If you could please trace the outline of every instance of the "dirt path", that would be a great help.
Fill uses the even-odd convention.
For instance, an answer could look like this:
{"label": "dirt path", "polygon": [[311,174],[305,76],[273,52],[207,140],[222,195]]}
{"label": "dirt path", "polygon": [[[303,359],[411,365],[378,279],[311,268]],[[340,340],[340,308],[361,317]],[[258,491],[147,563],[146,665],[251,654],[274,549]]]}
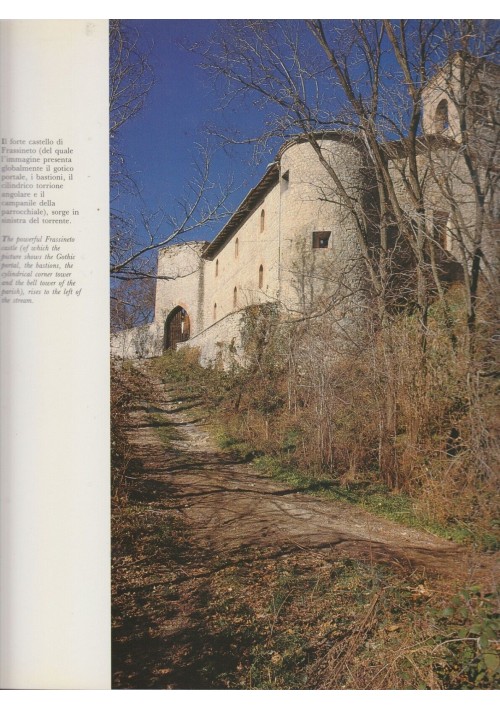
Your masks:
{"label": "dirt path", "polygon": [[[432,579],[465,577],[472,567],[466,553],[455,545],[423,532],[410,530],[346,504],[316,498],[265,477],[250,464],[237,463],[218,449],[195,416],[193,403],[173,401],[168,388],[156,382],[154,399],[133,411],[129,437],[134,459],[131,476],[136,484],[136,498],[141,507],[141,539],[117,555],[114,570],[114,684],[121,688],[200,688],[235,687],[221,678],[246,673],[244,660],[255,669],[258,637],[266,649],[275,649],[280,638],[291,639],[293,620],[302,614],[301,635],[307,625],[308,642],[298,646],[314,658],[337,637],[340,649],[346,634],[341,625],[348,622],[350,585],[340,587],[343,596],[342,619],[335,619],[330,607],[309,615],[312,602],[321,606],[320,594],[329,595],[340,559],[371,564],[386,563],[407,582],[407,598],[419,597],[415,589],[429,575]],[[287,662],[294,671],[284,687],[296,687],[293,673],[305,660],[284,661],[286,654],[272,650],[271,661],[285,668]],[[380,604],[384,593],[371,590],[365,585],[353,595],[353,604],[366,597],[367,604]],[[295,578],[312,580],[307,598],[302,591],[293,598]],[[291,607],[280,637],[278,624],[284,603]],[[240,687],[253,687],[252,669],[249,676]],[[359,619],[353,615],[351,622],[353,630],[359,629]],[[267,658],[260,665],[270,674]],[[168,448],[160,437],[170,439]]]}
{"label": "dirt path", "polygon": [[165,386],[156,384],[157,398],[150,410],[157,414],[165,414],[183,438],[174,443],[177,454],[174,458],[165,456],[164,448],[145,412],[136,412],[137,428],[133,431],[131,442],[144,465],[144,471],[150,483],[156,482],[166,489],[171,504],[181,512],[197,542],[211,554],[223,554],[248,549],[253,554],[281,554],[296,549],[305,549],[325,555],[347,555],[377,562],[389,562],[400,567],[421,568],[424,572],[455,576],[464,565],[463,554],[458,546],[427,533],[408,529],[347,504],[315,498],[260,474],[252,465],[235,463],[215,446],[209,435],[190,413],[190,403],[172,401]]}

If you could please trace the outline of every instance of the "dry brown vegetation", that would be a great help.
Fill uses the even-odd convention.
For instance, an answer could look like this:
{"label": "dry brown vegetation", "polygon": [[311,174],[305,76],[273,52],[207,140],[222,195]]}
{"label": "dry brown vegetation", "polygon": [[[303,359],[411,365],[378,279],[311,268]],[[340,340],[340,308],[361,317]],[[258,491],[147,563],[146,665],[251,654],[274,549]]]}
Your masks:
{"label": "dry brown vegetation", "polygon": [[111,485],[112,499],[119,509],[120,504],[127,500],[127,476],[130,471],[132,460],[132,452],[127,435],[131,411],[138,406],[151,395],[151,386],[147,377],[128,365],[117,361],[113,361],[111,367]]}
{"label": "dry brown vegetation", "polygon": [[[495,329],[498,316],[497,259],[498,107],[497,24],[485,20],[409,20],[228,21],[201,49],[204,65],[221,84],[227,102],[244,96],[260,104],[267,123],[256,143],[262,147],[276,137],[298,136],[308,142],[325,172],[318,198],[337,205],[350,217],[359,255],[314,274],[298,263],[294,274],[301,313],[288,314],[297,322],[284,323],[285,303],[247,310],[246,371],[233,368],[222,404],[237,413],[226,417],[231,437],[277,459],[280,465],[338,481],[340,485],[373,484],[410,495],[414,508],[440,525],[454,524],[486,545],[494,546],[494,528],[498,521],[495,494],[498,465],[498,364],[495,360]],[[340,131],[360,148],[374,193],[365,200],[358,200],[355,181],[328,157],[328,131]],[[429,105],[431,86],[438,87],[447,118],[440,126]],[[315,278],[323,283],[324,295],[308,306],[306,292]],[[482,100],[490,107],[486,113],[478,109]],[[351,278],[358,265],[364,275]]]}
{"label": "dry brown vegetation", "polygon": [[382,332],[368,326],[355,343],[343,344],[342,352],[337,351],[326,324],[288,324],[270,309],[248,308],[246,315],[246,367],[235,365],[229,370],[198,371],[196,353],[183,355],[185,366],[167,360],[162,367],[171,369],[184,387],[203,398],[221,425],[223,443],[252,456],[264,457],[270,467],[297,471],[312,478],[330,481],[350,490],[368,488],[407,495],[413,512],[439,526],[450,526],[449,533],[474,540],[480,547],[495,548],[498,505],[496,494],[498,462],[498,383],[489,322],[483,318],[474,362],[470,359],[461,287],[457,284],[447,295],[447,320],[445,324],[439,302],[430,308],[424,354],[420,347],[421,328],[417,319],[404,314],[395,317]]}
{"label": "dry brown vegetation", "polygon": [[[498,122],[477,109],[477,86],[486,85],[493,97],[498,85],[489,86],[491,62],[497,43],[497,24],[468,21],[265,21],[233,22],[203,50],[205,64],[226,87],[228,101],[242,93],[261,104],[267,125],[259,144],[299,134],[309,141],[332,184],[327,197],[346,208],[353,222],[364,276],[351,303],[339,297],[338,286],[349,273],[325,274],[325,301],[289,320],[281,303],[244,309],[244,357],[203,370],[195,350],[164,354],[153,366],[181,404],[208,418],[228,456],[324,499],[350,501],[403,523],[433,531],[469,546],[470,554],[492,556],[498,545],[498,367],[495,335],[497,291],[493,245],[496,232]],[[498,617],[491,586],[451,579],[440,582],[370,561],[339,556],[331,560],[307,550],[283,550],[268,557],[258,548],[221,557],[203,546],[185,511],[177,508],[168,474],[200,470],[182,454],[161,411],[149,411],[157,435],[139,455],[130,449],[131,413],[154,401],[149,378],[125,366],[114,369],[113,426],[115,685],[119,687],[228,688],[492,688],[498,679]],[[341,129],[359,135],[369,173],[377,187],[377,204],[362,205],[321,150],[324,131]],[[457,136],[422,136],[421,112],[429,77],[447,71],[446,98],[457,123]],[[125,272],[135,256],[121,255],[116,269]],[[149,251],[159,244],[150,232]]]}
{"label": "dry brown vegetation", "polygon": [[[128,400],[128,415],[119,426],[129,439],[141,422],[148,432],[149,446],[128,450],[128,467],[117,484],[114,509],[113,580],[114,600],[114,686],[121,688],[265,688],[269,689],[354,688],[372,689],[441,688],[494,688],[498,669],[496,605],[491,586],[424,576],[422,572],[293,545],[279,548],[240,546],[223,554],[206,539],[207,529],[196,529],[185,511],[193,504],[190,476],[196,476],[195,454],[175,444],[178,439],[171,421],[157,405],[150,378],[130,367],[115,370],[115,390],[122,393],[120,401]],[[273,369],[264,379],[264,356],[254,373],[205,371],[197,365],[195,351],[168,355],[152,365],[166,380],[174,406],[196,420],[207,406],[233,433],[239,432],[239,440],[232,439],[226,455],[237,462],[257,454],[249,442],[260,442],[262,450],[299,462],[304,450],[294,459],[291,430],[285,431],[285,421],[295,429],[300,422],[305,447],[308,417],[288,419],[287,380],[283,370]],[[356,484],[346,477],[343,490],[356,492]],[[256,438],[243,441],[244,430]],[[225,527],[214,533],[223,539]],[[288,449],[276,446],[286,440]]]}

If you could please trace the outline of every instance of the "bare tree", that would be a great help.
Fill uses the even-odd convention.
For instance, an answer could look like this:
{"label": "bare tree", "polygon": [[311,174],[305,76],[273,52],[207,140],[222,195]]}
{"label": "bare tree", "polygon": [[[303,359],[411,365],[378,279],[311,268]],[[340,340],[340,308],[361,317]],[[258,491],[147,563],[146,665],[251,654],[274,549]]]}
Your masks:
{"label": "bare tree", "polygon": [[[429,200],[429,192],[436,191],[436,175],[431,173],[441,158],[440,150],[446,149],[448,160],[465,163],[476,194],[479,213],[492,208],[491,185],[494,161],[490,154],[485,172],[478,167],[479,154],[467,139],[460,142],[442,132],[422,133],[422,98],[432,76],[450,61],[457,51],[469,45],[482,59],[494,56],[496,29],[472,20],[469,24],[430,20],[402,21],[256,21],[233,21],[203,50],[203,63],[223,84],[227,103],[248,96],[266,111],[266,126],[255,140],[265,145],[274,137],[286,138],[299,133],[308,139],[329,176],[337,198],[350,210],[357,227],[357,239],[378,308],[381,323],[390,314],[394,304],[403,302],[417,308],[422,326],[422,345],[424,350],[430,291],[442,292],[440,270],[433,259],[436,233],[434,212],[451,212],[450,195],[440,190],[441,210]],[[357,136],[364,149],[366,164],[376,188],[375,204],[366,209],[326,156],[321,139],[330,130],[341,130]],[[462,258],[462,265],[470,274],[472,292],[484,254],[480,248],[475,249],[476,265]],[[471,96],[463,83],[471,79],[465,72],[457,105],[465,111],[464,96]],[[476,244],[480,242],[484,215],[476,221]],[[488,190],[478,184],[479,175],[490,183]]]}
{"label": "bare tree", "polygon": [[114,285],[111,294],[111,333],[151,323],[154,315],[156,282],[153,278],[144,278],[142,279],[127,279],[117,281]]}
{"label": "bare tree", "polygon": [[146,52],[140,44],[139,34],[134,28],[117,19],[112,19],[109,23],[109,50],[110,56],[109,79],[110,186],[111,261],[114,262],[116,252],[123,249],[123,244],[128,240],[131,227],[131,220],[119,205],[121,199],[127,195],[131,198],[138,198],[138,188],[127,167],[126,158],[121,147],[120,138],[120,130],[142,110],[154,82],[153,71]]}
{"label": "bare tree", "polygon": [[141,45],[138,31],[120,20],[112,18],[109,22],[109,41],[110,55],[109,98],[110,134],[112,141],[116,139],[120,128],[141,111],[145,104],[148,95],[154,83],[153,71],[147,53]]}
{"label": "bare tree", "polygon": [[[494,273],[491,245],[495,231],[498,119],[494,104],[488,104],[489,119],[473,123],[474,104],[486,109],[479,87],[490,84],[488,95],[499,96],[494,80],[498,27],[496,23],[434,20],[270,21],[231,21],[201,50],[203,64],[220,83],[226,102],[249,100],[260,108],[264,117],[262,134],[245,140],[263,146],[299,135],[309,142],[332,188],[317,196],[340,203],[350,214],[374,309],[369,319],[368,351],[376,333],[380,339],[373,349],[373,372],[379,420],[379,465],[390,486],[399,486],[394,442],[398,435],[403,395],[423,389],[422,412],[432,404],[429,375],[433,354],[428,352],[430,307],[439,298],[452,347],[456,345],[456,328],[446,298],[447,284],[459,275],[466,285],[469,340],[473,341],[481,274]],[[369,200],[361,202],[357,188],[329,158],[328,134],[341,132],[355,142],[363,156],[368,183],[374,187]],[[414,354],[414,373],[409,379],[397,367],[400,331],[390,326],[403,314],[409,315],[408,328],[418,320],[421,345]],[[416,448],[425,416],[414,418],[408,440]],[[338,297],[338,274],[332,274],[331,297]],[[457,131],[451,129],[451,112],[457,119]],[[444,98],[450,99],[444,116]],[[234,134],[228,140],[242,142]],[[473,346],[467,355],[472,362]],[[324,402],[325,388],[319,394]]]}
{"label": "bare tree", "polygon": [[440,71],[443,98],[441,104],[446,105],[448,125],[446,131],[454,141],[449,150],[428,157],[433,183],[438,189],[442,204],[446,205],[449,217],[447,227],[449,245],[463,266],[463,279],[467,297],[467,321],[472,349],[477,319],[477,307],[481,280],[485,296],[494,301],[498,299],[497,283],[499,264],[497,247],[499,219],[498,199],[499,125],[499,105],[500,67],[494,63],[499,38],[497,28],[483,22],[458,21],[445,27],[445,42],[453,48],[459,47]]}
{"label": "bare tree", "polygon": [[111,237],[110,274],[117,281],[156,278],[154,255],[158,249],[172,243],[190,238],[201,228],[218,221],[226,215],[225,203],[231,191],[231,185],[220,182],[212,176],[213,150],[206,145],[193,145],[198,156],[193,165],[193,175],[188,184],[184,186],[173,211],[167,211],[161,206],[151,207],[147,197],[129,169],[121,135],[122,129],[140,114],[155,82],[150,59],[150,52],[133,26],[121,20],[110,20],[110,141]]}
{"label": "bare tree", "polygon": [[161,207],[152,210],[147,207],[144,196],[138,191],[136,197],[137,213],[125,215],[121,212],[116,219],[115,241],[112,246],[111,274],[119,279],[157,277],[153,272],[154,267],[150,257],[160,248],[195,235],[196,231],[213,223],[217,223],[228,214],[226,202],[231,192],[231,182],[223,184],[212,177],[212,168],[213,152],[204,146],[198,146],[199,160],[193,166],[193,176],[187,185],[182,188],[183,196],[177,200],[177,209],[173,212],[167,212]]}

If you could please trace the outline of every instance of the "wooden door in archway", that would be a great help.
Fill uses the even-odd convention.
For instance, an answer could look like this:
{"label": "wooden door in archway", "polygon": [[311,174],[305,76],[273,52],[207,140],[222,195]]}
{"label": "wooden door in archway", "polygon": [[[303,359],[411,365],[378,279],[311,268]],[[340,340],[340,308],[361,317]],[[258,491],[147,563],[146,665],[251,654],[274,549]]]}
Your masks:
{"label": "wooden door in archway", "polygon": [[188,340],[190,336],[190,320],[187,311],[179,306],[172,310],[166,319],[164,333],[164,350],[172,349],[175,350],[178,343]]}

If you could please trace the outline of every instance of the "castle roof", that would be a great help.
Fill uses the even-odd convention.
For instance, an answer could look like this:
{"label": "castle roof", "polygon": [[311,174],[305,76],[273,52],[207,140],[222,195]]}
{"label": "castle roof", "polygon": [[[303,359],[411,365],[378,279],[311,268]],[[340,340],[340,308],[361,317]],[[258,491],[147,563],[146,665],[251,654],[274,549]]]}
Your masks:
{"label": "castle roof", "polygon": [[275,162],[269,165],[264,175],[259,182],[246,196],[240,205],[223,228],[206,248],[203,253],[204,258],[211,259],[217,254],[219,250],[241,225],[261,201],[270,189],[276,185],[279,179],[279,164]]}
{"label": "castle roof", "polygon": [[[275,161],[268,166],[264,175],[256,186],[251,189],[227,223],[206,248],[203,253],[204,258],[212,260],[222,247],[231,237],[260,203],[268,192],[276,185],[279,179],[279,162],[284,152],[291,146],[308,141],[308,136],[304,134],[299,134],[285,141],[278,152]],[[341,142],[348,141],[362,147],[361,138],[352,132],[333,130],[313,132],[316,140],[335,140]]]}

